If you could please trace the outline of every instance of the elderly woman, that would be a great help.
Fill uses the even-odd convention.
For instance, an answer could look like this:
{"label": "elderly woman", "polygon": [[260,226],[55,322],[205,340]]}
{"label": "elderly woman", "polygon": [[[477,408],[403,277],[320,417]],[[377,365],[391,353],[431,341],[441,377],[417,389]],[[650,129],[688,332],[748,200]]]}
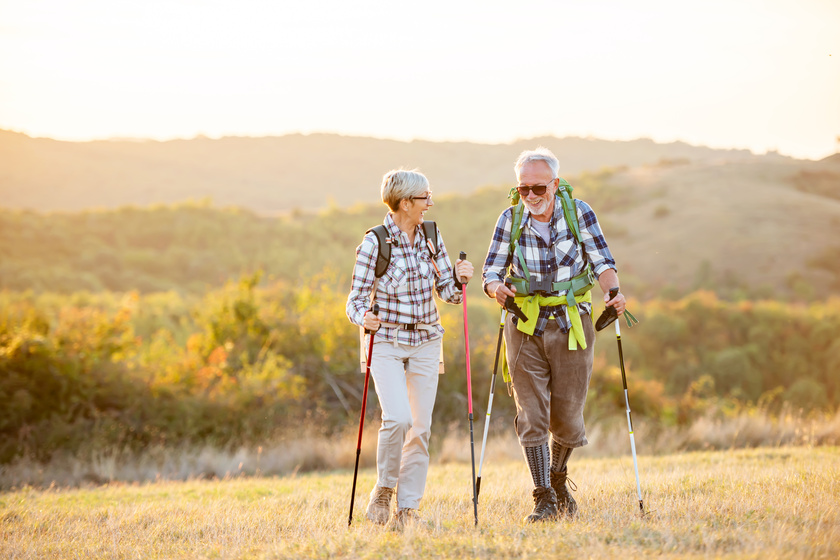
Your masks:
{"label": "elderly woman", "polygon": [[[369,230],[356,251],[356,259],[346,311],[351,322],[375,333],[370,369],[382,412],[377,448],[377,481],[371,493],[367,511],[367,518],[380,525],[391,521],[396,527],[418,519],[417,510],[424,492],[429,462],[429,442],[432,414],[442,362],[441,342],[444,331],[433,295],[448,303],[460,304],[462,300],[461,282],[468,282],[474,273],[470,261],[457,260],[454,270],[440,234],[431,222],[424,225],[424,215],[434,204],[427,177],[417,171],[393,170],[385,174],[381,186],[381,198],[390,210],[378,232]],[[386,269],[377,277],[377,262],[381,263],[379,239],[390,245],[390,259]],[[392,517],[391,504],[395,489],[397,508]],[[375,301],[381,310],[378,316],[370,311]]]}

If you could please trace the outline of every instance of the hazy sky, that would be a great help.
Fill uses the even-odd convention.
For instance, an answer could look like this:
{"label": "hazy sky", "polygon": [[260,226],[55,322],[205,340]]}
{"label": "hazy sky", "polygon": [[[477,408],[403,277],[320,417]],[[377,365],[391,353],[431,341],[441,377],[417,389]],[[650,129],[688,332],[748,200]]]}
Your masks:
{"label": "hazy sky", "polygon": [[659,141],[679,140],[716,147],[737,147],[816,159],[837,152],[840,133],[840,0],[453,1],[392,1],[174,0],[0,0],[0,128],[68,140],[116,137],[186,138],[198,135],[278,135],[294,132],[331,132],[402,139],[463,140],[502,142],[543,134],[621,139],[647,137]]}

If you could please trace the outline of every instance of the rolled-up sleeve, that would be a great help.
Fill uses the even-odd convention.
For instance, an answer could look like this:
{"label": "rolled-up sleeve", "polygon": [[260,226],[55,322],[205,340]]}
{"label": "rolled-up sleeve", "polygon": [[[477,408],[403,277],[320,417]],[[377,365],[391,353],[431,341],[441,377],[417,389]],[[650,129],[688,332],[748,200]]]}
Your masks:
{"label": "rolled-up sleeve", "polygon": [[442,301],[452,304],[460,304],[462,301],[462,292],[455,281],[455,271],[447,251],[440,232],[438,229],[438,242],[439,252],[435,258],[435,262],[441,273],[436,282],[435,287],[436,294]]}
{"label": "rolled-up sleeve", "polygon": [[507,209],[499,217],[493,233],[487,255],[483,266],[482,277],[482,286],[486,295],[487,293],[486,288],[489,283],[497,281],[503,282],[505,277],[506,271],[510,263],[511,256],[509,251],[511,222],[511,210]]}
{"label": "rolled-up sleeve", "polygon": [[365,313],[370,306],[371,296],[375,278],[375,269],[378,252],[378,246],[374,233],[368,233],[356,250],[356,259],[351,280],[351,287],[346,306],[346,313],[350,321],[362,327]]}
{"label": "rolled-up sleeve", "polygon": [[616,269],[616,263],[610,251],[595,214],[591,207],[585,201],[577,200],[577,208],[582,242],[587,261],[592,265],[595,274],[598,276],[607,269]]}

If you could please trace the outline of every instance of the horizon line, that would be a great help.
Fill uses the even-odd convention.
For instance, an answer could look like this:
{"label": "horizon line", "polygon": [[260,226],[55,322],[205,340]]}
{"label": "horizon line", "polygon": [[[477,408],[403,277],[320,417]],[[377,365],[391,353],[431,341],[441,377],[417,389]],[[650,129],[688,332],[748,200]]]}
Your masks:
{"label": "horizon line", "polygon": [[[611,138],[592,135],[571,134],[563,136],[548,133],[531,136],[519,136],[503,141],[492,141],[463,138],[436,139],[416,136],[403,138],[391,136],[331,131],[295,131],[271,134],[230,134],[212,135],[200,132],[190,136],[146,137],[138,136],[115,136],[82,138],[76,137],[35,135],[23,130],[0,127],[0,132],[4,132],[22,135],[32,139],[81,144],[100,142],[131,142],[140,143],[153,142],[160,143],[201,140],[250,139],[282,138],[292,136],[336,136],[346,138],[368,139],[404,143],[421,142],[437,144],[471,144],[492,146],[497,145],[512,145],[523,141],[549,138],[559,140],[567,139],[621,143],[645,141],[660,145],[675,144],[682,144],[693,147],[724,151],[748,152],[754,155],[778,155],[795,159],[812,159],[810,158],[800,158],[781,153],[778,149],[770,149],[760,152],[750,148],[730,146],[722,147],[690,142],[682,139],[658,140],[649,136],[640,136],[632,138]],[[816,162],[821,158],[811,160]]]}

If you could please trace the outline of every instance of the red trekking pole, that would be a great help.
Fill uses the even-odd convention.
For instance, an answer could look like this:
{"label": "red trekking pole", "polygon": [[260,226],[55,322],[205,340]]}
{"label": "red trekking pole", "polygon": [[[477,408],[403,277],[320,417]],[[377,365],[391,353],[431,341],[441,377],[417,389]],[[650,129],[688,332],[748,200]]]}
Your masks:
{"label": "red trekking pole", "polygon": [[[350,507],[348,523],[348,528],[352,523],[353,509],[358,470],[361,448],[362,437],[366,407],[369,384],[371,360],[374,341],[374,332],[365,329],[365,333],[369,335],[369,344],[366,362],[366,368],[359,429],[353,481],[351,495]],[[373,309],[373,313],[378,316],[379,310],[379,304],[374,304]]]}
{"label": "red trekking pole", "polygon": [[[475,527],[478,524],[476,476],[475,471],[475,452],[473,422],[473,409],[471,383],[470,356],[469,347],[469,335],[467,317],[466,283],[462,281],[462,299],[464,319],[464,329],[466,364],[467,392],[469,425],[470,429],[470,437],[472,472],[471,482],[473,494],[474,511]],[[466,252],[460,251],[460,260],[466,260]]]}

